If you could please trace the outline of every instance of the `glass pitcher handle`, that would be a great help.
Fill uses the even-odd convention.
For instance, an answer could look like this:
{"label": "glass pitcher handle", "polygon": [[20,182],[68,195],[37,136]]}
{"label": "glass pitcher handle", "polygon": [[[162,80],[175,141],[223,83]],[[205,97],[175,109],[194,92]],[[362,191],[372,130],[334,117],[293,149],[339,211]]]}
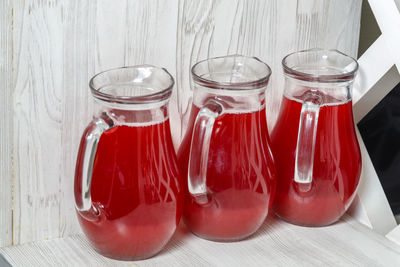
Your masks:
{"label": "glass pitcher handle", "polygon": [[315,93],[308,93],[303,101],[300,118],[295,158],[295,166],[294,181],[300,184],[305,185],[305,187],[300,187],[305,191],[310,190],[313,177],[313,169],[315,146],[320,106],[322,102],[321,96]]}
{"label": "glass pitcher handle", "polygon": [[221,104],[214,100],[209,100],[200,110],[197,116],[194,124],[189,157],[188,170],[188,188],[189,192],[200,205],[208,202],[207,196],[206,177],[208,157],[211,137],[215,119],[222,113],[223,109]]}
{"label": "glass pitcher handle", "polygon": [[80,177],[80,179],[75,178],[75,205],[78,212],[87,220],[96,220],[100,214],[99,208],[94,206],[91,199],[91,186],[94,158],[96,154],[97,146],[102,133],[112,127],[112,122],[104,112],[101,117],[93,119],[84,132],[80,145],[75,173],[75,177]]}

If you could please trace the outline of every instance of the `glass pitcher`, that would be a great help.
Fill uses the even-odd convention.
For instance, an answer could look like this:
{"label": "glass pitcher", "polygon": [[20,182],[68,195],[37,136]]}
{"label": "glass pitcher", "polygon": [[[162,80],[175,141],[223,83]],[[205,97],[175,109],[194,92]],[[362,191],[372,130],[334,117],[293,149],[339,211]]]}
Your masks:
{"label": "glass pitcher", "polygon": [[273,150],[277,165],[277,189],[273,209],[278,216],[287,221],[295,224],[307,226],[321,226],[331,224],[339,219],[348,208],[354,197],[359,181],[361,169],[361,155],[355,132],[353,119],[351,87],[359,64],[352,58],[336,50],[330,50],[312,49],[293,53],[285,57],[282,62],[285,78],[285,88],[279,116],[271,135]]}
{"label": "glass pitcher", "polygon": [[267,215],[275,189],[275,166],[269,143],[269,138],[265,110],[265,92],[271,71],[267,65],[255,58],[235,55],[209,59],[198,63],[192,67],[192,76],[194,83],[194,91],[193,102],[188,127],[178,153],[178,160],[183,178],[185,196],[184,207],[184,221],[193,233],[203,238],[218,241],[229,241],[242,239],[254,233],[261,225]]}
{"label": "glass pitcher", "polygon": [[77,214],[80,225],[93,246],[99,253],[112,258],[124,260],[133,260],[147,258],[159,252],[172,236],[180,219],[183,202],[183,192],[180,187],[179,172],[171,136],[168,115],[168,105],[174,82],[172,76],[164,69],[146,65],[114,69],[103,72],[93,77],[90,82],[91,93],[100,107],[100,115],[95,117],[83,133],[77,158],[74,189]]}

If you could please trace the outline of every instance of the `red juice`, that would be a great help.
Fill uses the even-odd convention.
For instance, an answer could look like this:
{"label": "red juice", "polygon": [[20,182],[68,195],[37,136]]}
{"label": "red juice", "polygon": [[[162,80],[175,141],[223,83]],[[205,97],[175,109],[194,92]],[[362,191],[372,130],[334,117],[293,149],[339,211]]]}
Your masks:
{"label": "red juice", "polygon": [[277,215],[290,222],[301,225],[312,226],[328,225],[339,219],[347,209],[354,197],[359,181],[361,169],[361,157],[358,143],[354,129],[351,101],[340,101],[328,95],[322,95],[323,103],[320,108],[317,129],[313,170],[313,178],[310,190],[306,192],[299,186],[305,186],[294,181],[295,158],[299,123],[303,97],[306,93],[291,99],[284,96],[280,113],[275,127],[271,135],[272,146],[276,162],[278,176],[276,193],[273,208]]}
{"label": "red juice", "polygon": [[[96,207],[100,207],[100,215],[98,220],[92,221],[86,219],[78,213],[78,218],[82,228],[92,244],[101,254],[118,259],[131,259],[146,258],[160,251],[172,236],[180,219],[183,197],[180,185],[178,167],[176,163],[176,157],[170,135],[169,120],[162,123],[141,127],[117,126],[105,131],[100,138],[93,165],[91,193],[92,201]],[[78,164],[83,152],[81,148],[78,155]],[[75,186],[75,194],[79,190]]]}
{"label": "red juice", "polygon": [[195,234],[204,238],[215,240],[236,240],[241,239],[255,232],[263,222],[268,212],[275,188],[275,166],[270,148],[266,121],[265,108],[255,112],[243,113],[223,114],[216,119],[212,133],[208,160],[206,181],[208,202],[204,204],[197,203],[193,196],[189,194],[187,177],[188,173],[188,162],[194,122],[199,111],[198,107],[193,105],[189,122],[189,126],[178,153],[178,160],[183,180],[185,196],[184,207],[184,220],[186,224]]}

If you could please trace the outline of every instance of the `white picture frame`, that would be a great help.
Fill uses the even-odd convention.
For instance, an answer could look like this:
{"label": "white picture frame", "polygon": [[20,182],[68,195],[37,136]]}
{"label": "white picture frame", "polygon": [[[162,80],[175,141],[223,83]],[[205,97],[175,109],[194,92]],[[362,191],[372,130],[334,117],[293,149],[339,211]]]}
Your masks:
{"label": "white picture frame", "polygon": [[[353,102],[355,122],[356,124],[386,96],[400,81],[400,36],[399,32],[400,26],[400,0],[368,0],[372,11],[382,34],[378,38],[359,59],[359,72],[353,88]],[[361,177],[361,181],[358,190],[358,195],[350,210],[350,214],[364,224],[370,227],[375,231],[400,244],[400,226],[398,226],[371,160],[357,127],[357,133],[363,160],[363,167]]]}

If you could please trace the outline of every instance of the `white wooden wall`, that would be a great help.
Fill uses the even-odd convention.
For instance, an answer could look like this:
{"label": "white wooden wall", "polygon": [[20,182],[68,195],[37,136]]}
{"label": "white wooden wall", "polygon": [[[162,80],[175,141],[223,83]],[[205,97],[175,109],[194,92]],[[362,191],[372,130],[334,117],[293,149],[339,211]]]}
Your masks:
{"label": "white wooden wall", "polygon": [[176,145],[180,141],[182,127],[186,122],[191,95],[189,75],[190,66],[199,60],[209,57],[236,53],[257,56],[272,67],[273,73],[267,95],[269,126],[273,126],[279,107],[283,87],[280,62],[283,56],[292,51],[314,47],[337,48],[353,56],[357,54],[361,0],[198,0],[39,0],[0,0],[1,51],[0,64],[0,163],[1,169],[0,192],[0,247],[15,244],[69,235],[80,231],[75,216],[73,200],[73,182],[75,159],[80,135],[92,116],[93,104],[88,87],[88,81],[95,73],[114,67],[145,63],[166,67],[176,78],[176,86],[171,105],[172,127]]}

